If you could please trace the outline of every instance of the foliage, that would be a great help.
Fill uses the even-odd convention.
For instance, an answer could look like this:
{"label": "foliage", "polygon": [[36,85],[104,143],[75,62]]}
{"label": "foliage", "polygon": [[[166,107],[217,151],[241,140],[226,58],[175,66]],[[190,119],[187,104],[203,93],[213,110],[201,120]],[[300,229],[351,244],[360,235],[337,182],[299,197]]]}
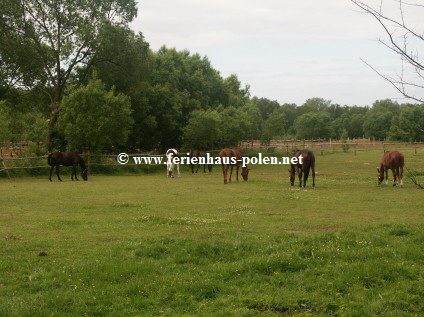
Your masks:
{"label": "foliage", "polygon": [[348,137],[348,133],[346,129],[344,129],[341,135],[342,147],[342,148],[344,152],[348,152],[349,150],[349,144],[347,143]]}
{"label": "foliage", "polygon": [[253,97],[251,101],[255,104],[256,104],[261,114],[263,120],[267,120],[271,113],[273,113],[278,107],[279,109],[280,105],[276,100],[272,101],[266,98],[263,98]]}
{"label": "foliage", "polygon": [[424,141],[424,105],[415,106],[413,105],[406,105],[401,108],[399,116],[394,116],[392,120],[390,130],[388,134],[388,137],[393,140],[398,140],[410,142],[413,141]]}
{"label": "foliage", "polygon": [[294,123],[296,131],[297,137],[300,139],[308,139],[329,138],[330,134],[329,124],[331,119],[329,113],[325,112],[307,112],[298,117]]}
{"label": "foliage", "polygon": [[9,142],[11,139],[10,124],[11,126],[10,119],[10,115],[8,110],[5,106],[5,101],[0,101],[0,145]]}
{"label": "foliage", "polygon": [[[54,129],[65,89],[70,83],[76,87],[87,84],[93,73],[105,84],[106,90],[113,89],[117,93],[130,97],[131,117],[133,122],[123,144],[122,139],[100,146],[104,151],[114,149],[119,143],[129,151],[144,150],[162,151],[170,147],[210,147],[237,146],[242,139],[263,139],[266,143],[273,139],[290,138],[302,138],[339,139],[346,134],[350,138],[364,137],[405,141],[424,141],[422,105],[399,104],[390,100],[377,100],[371,108],[334,104],[328,100],[317,97],[309,98],[301,105],[285,103],[281,105],[276,101],[262,97],[250,96],[250,86],[242,84],[237,75],[233,74],[225,78],[211,64],[207,57],[184,50],[164,47],[152,52],[142,33],[136,33],[127,26],[136,13],[134,0],[112,0],[107,4],[94,0],[90,0],[79,6],[77,1],[57,1],[50,6],[48,0],[42,0],[35,3],[27,0],[18,2],[6,0],[0,9],[3,17],[0,21],[0,98],[3,118],[0,129],[0,138],[12,141],[33,140],[39,144],[43,138],[56,149],[63,149],[74,141],[69,140],[63,129]],[[200,122],[203,115],[207,117],[212,115],[220,123],[219,132],[205,136]],[[40,15],[45,17],[46,28],[41,25]],[[56,34],[58,23],[63,23],[60,33]],[[87,129],[86,133],[91,134],[91,128],[87,125],[80,125]],[[55,49],[55,43],[60,43],[60,49]],[[65,15],[66,10],[75,14]],[[88,16],[93,18],[87,23]]]}
{"label": "foliage", "polygon": [[215,110],[194,110],[191,115],[187,125],[184,130],[183,139],[184,141],[183,146],[188,150],[209,150],[217,148],[220,146],[220,142],[222,138],[221,123],[220,114]]}
{"label": "foliage", "polygon": [[383,140],[388,136],[388,134],[393,116],[397,114],[399,110],[399,104],[395,103],[390,100],[381,100],[374,103],[372,108],[367,112],[365,116],[365,120],[363,125],[364,133],[366,137],[372,137]]}
{"label": "foliage", "polygon": [[99,152],[107,150],[111,150],[115,147],[123,146],[127,140],[133,121],[131,114],[131,108],[130,99],[126,96],[122,94],[116,95],[114,87],[108,92],[100,79],[92,78],[87,85],[79,88],[71,89],[68,95],[62,99],[62,109],[59,117],[58,128],[63,134],[67,141],[67,146],[68,150]]}
{"label": "foliage", "polygon": [[281,107],[279,107],[270,114],[268,118],[264,124],[262,140],[267,141],[274,139],[283,139],[287,131],[288,125],[287,118],[284,109]]}
{"label": "foliage", "polygon": [[250,128],[249,123],[247,119],[247,114],[242,110],[232,106],[224,109],[220,112],[221,122],[222,140],[221,147],[237,147],[240,141],[246,139]]}
{"label": "foliage", "polygon": [[49,95],[51,102],[51,112],[46,141],[47,148],[51,145],[53,133],[59,112],[59,104],[70,77],[81,64],[90,65],[94,62],[102,29],[105,24],[127,24],[135,17],[137,12],[135,0],[112,0],[107,2],[95,0],[82,1],[76,0],[60,0],[56,1],[42,0],[37,1],[23,0],[19,1],[11,0],[3,0],[0,9],[0,51],[2,76],[0,76],[0,84],[5,81],[4,77],[15,86],[37,87],[43,90],[45,94]]}

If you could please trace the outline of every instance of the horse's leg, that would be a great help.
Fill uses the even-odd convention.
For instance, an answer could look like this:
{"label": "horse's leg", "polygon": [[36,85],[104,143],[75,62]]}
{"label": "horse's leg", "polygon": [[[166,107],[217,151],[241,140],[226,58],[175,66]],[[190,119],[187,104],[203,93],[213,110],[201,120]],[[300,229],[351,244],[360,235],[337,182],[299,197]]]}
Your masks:
{"label": "horse's leg", "polygon": [[191,164],[192,175],[194,172],[194,164],[191,163],[190,166]]}
{"label": "horse's leg", "polygon": [[315,169],[314,165],[311,166],[312,172],[312,178],[313,180],[312,187],[315,187]]}
{"label": "horse's leg", "polygon": [[228,175],[228,172],[230,167],[227,163],[225,171],[225,178],[228,183],[231,182],[231,174],[229,179]]}
{"label": "horse's leg", "polygon": [[59,170],[59,165],[56,165],[56,173],[59,181],[62,181],[61,177],[60,179]]}
{"label": "horse's leg", "polygon": [[229,182],[231,183],[232,178],[233,166],[234,165],[230,165],[230,173]]}
{"label": "horse's leg", "polygon": [[403,166],[401,166],[400,169],[400,186],[403,186]]}
{"label": "horse's leg", "polygon": [[197,164],[196,174],[197,172],[198,174],[199,167],[200,169],[200,164]]}
{"label": "horse's leg", "polygon": [[52,181],[52,174],[54,167],[55,166],[51,166],[50,175],[49,180]]}
{"label": "horse's leg", "polygon": [[302,170],[301,168],[297,168],[298,172],[299,184],[300,189],[302,186]]}
{"label": "horse's leg", "polygon": [[393,179],[394,177],[393,182],[393,186],[396,186],[397,174],[396,168],[394,168],[392,169]]}
{"label": "horse's leg", "polygon": [[388,185],[388,170],[385,166],[384,169],[384,170],[386,181],[386,185]]}
{"label": "horse's leg", "polygon": [[74,168],[75,168],[74,173],[76,181],[78,181],[77,174],[77,165],[75,165]]}
{"label": "horse's leg", "polygon": [[400,185],[400,174],[399,167],[396,167],[396,172],[397,180],[396,181],[397,185]]}
{"label": "horse's leg", "polygon": [[74,181],[74,165],[72,165],[71,170],[71,180]]}
{"label": "horse's leg", "polygon": [[204,173],[206,173],[206,164],[203,165],[204,169]]}
{"label": "horse's leg", "polygon": [[180,177],[179,164],[175,165],[177,166],[178,177]]}
{"label": "horse's leg", "polygon": [[222,169],[224,180],[224,184],[227,184],[227,177],[226,168],[225,164],[222,164]]}

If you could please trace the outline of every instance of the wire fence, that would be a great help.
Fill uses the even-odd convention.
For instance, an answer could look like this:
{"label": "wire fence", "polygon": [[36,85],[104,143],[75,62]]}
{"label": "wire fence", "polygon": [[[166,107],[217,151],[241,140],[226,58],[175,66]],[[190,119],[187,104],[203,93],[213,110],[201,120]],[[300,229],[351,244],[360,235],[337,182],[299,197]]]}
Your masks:
{"label": "wire fence", "polygon": [[[317,140],[274,140],[265,144],[259,140],[254,140],[242,141],[239,146],[247,156],[254,155],[259,152],[265,156],[269,155],[284,154],[288,156],[292,155],[297,149],[309,149],[321,155],[338,152],[348,152],[352,153],[356,156],[358,152],[378,150],[384,152],[392,150],[412,150],[416,154],[421,151],[424,151],[424,142],[401,143],[378,141],[366,139],[338,141]],[[0,150],[0,172],[5,172],[7,177],[11,177],[10,171],[19,170],[43,170],[50,167],[47,162],[47,156],[25,156],[25,145],[23,143],[5,150]],[[128,154],[130,160],[125,164],[119,164],[116,154],[96,154],[88,153],[82,154],[86,162],[89,172],[95,170],[100,172],[108,169],[114,171],[121,167],[140,169],[141,166],[145,168],[148,174],[151,168],[158,165],[154,160],[149,161],[147,160],[141,164],[137,164],[133,157],[161,157],[165,158],[165,154],[154,154],[147,152]],[[209,150],[210,156],[217,156],[220,150]],[[188,155],[183,152],[182,156]]]}
{"label": "wire fence", "polygon": [[334,141],[321,140],[273,140],[267,143],[259,140],[250,140],[241,142],[241,148],[245,151],[266,151],[284,153],[288,155],[300,149],[309,149],[322,155],[329,152],[331,153],[340,152],[352,152],[355,156],[358,152],[365,151],[380,150],[383,152],[394,150],[414,150],[415,154],[424,150],[424,142],[389,142],[366,139],[358,139],[342,141],[338,140]]}
{"label": "wire fence", "polygon": [[[12,156],[0,156],[0,172],[5,172],[10,179],[11,177],[9,171],[18,170],[30,170],[51,168],[47,161],[47,155],[42,156],[26,156],[20,157]],[[85,160],[89,172],[94,169],[104,167],[112,168],[112,170],[116,170],[120,166],[134,167],[138,165],[133,162],[135,161],[130,159],[127,164],[120,164],[117,160],[117,155],[111,154],[96,154],[86,153],[81,155]],[[134,154],[127,154],[131,158],[135,156],[142,157],[156,157],[160,156],[165,157],[165,154],[161,155],[152,155],[148,153],[138,153]],[[150,164],[144,164],[148,172],[152,165],[157,165],[152,163]]]}

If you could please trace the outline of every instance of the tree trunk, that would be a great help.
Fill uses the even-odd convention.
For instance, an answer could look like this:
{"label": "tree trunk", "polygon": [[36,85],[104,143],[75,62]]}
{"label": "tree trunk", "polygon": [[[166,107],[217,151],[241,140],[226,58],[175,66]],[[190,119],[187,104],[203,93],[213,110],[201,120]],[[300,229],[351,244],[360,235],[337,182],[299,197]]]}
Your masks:
{"label": "tree trunk", "polygon": [[60,96],[61,95],[57,94],[61,92],[57,90],[56,97],[55,95],[55,100],[52,101],[52,105],[51,106],[52,110],[48,122],[48,129],[46,138],[45,143],[45,150],[50,151],[52,146],[53,136],[57,120],[58,120],[59,110],[59,102]]}

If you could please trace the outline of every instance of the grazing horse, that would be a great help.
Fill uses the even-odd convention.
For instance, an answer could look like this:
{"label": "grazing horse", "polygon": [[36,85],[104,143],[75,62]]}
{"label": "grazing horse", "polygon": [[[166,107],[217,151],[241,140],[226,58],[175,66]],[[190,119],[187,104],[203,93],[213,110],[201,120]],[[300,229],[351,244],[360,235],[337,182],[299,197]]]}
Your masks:
{"label": "grazing horse", "polygon": [[[232,170],[233,172],[233,166],[236,166],[236,178],[238,182],[238,174],[239,168],[241,165],[242,157],[241,153],[239,149],[231,149],[225,148],[227,149],[222,149],[219,154],[220,160],[221,160],[222,168],[224,179],[224,184],[227,184],[227,180],[228,170],[231,165],[230,177],[229,178],[229,182],[231,182]],[[245,182],[249,179],[248,178],[249,169],[246,167],[242,167],[242,171],[241,174]]]}
{"label": "grazing horse", "polygon": [[175,164],[172,162],[172,158],[175,157],[181,158],[179,157],[181,157],[179,153],[176,149],[169,149],[166,151],[167,163],[167,177],[174,177],[174,167],[176,166],[177,168],[178,176],[180,176],[179,168],[179,164]]}
{"label": "grazing horse", "polygon": [[48,163],[51,167],[49,180],[52,181],[52,173],[55,166],[56,168],[56,173],[59,181],[62,181],[59,174],[59,165],[66,166],[72,166],[72,173],[71,177],[73,182],[75,175],[75,179],[78,180],[76,170],[77,165],[80,164],[82,176],[85,181],[88,179],[87,174],[87,169],[84,161],[82,157],[78,153],[74,152],[56,152],[48,155]]}
{"label": "grazing horse", "polygon": [[[203,158],[205,159],[205,163],[203,165],[204,169],[204,173],[206,173],[206,165],[207,165],[210,174],[212,171],[212,164],[206,164],[206,163],[207,153],[206,151],[202,151],[194,150],[190,152],[190,157],[196,157],[198,160],[196,172],[197,173],[199,169],[201,163],[199,162],[199,158]],[[194,164],[190,163],[191,167],[192,173],[194,173]]]}
{"label": "grazing horse", "polygon": [[[393,174],[394,180],[393,186],[396,186],[397,181],[400,179],[400,186],[403,186],[403,179],[404,155],[397,151],[389,151],[385,152],[379,169],[377,166],[378,176],[378,185],[380,185],[383,180],[385,175],[386,180],[386,184],[388,184],[388,169],[391,169]],[[400,169],[400,174],[399,172]]]}
{"label": "grazing horse", "polygon": [[[306,187],[306,183],[309,175],[310,169],[312,169],[312,175],[313,181],[312,186],[315,187],[315,157],[312,151],[306,150],[300,150],[295,152],[294,157],[298,158],[297,164],[291,164],[291,169],[289,169],[290,178],[291,186],[294,186],[295,176],[296,172],[298,173],[299,183],[299,187],[302,187],[302,175],[303,177],[303,187]],[[299,156],[302,156],[302,165],[300,162]]]}

